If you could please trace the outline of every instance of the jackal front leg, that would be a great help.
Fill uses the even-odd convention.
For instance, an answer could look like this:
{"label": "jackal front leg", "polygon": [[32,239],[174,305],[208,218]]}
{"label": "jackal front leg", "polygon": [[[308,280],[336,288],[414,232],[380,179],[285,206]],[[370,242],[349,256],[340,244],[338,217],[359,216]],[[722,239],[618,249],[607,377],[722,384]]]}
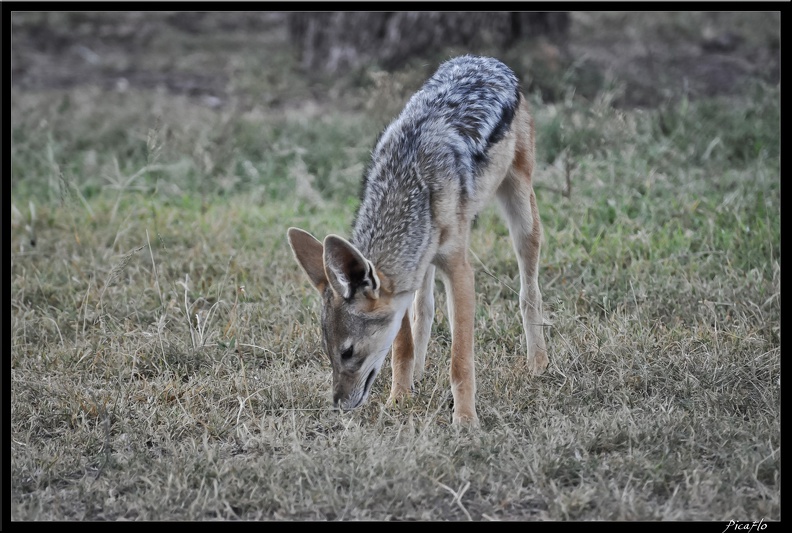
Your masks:
{"label": "jackal front leg", "polygon": [[391,403],[410,396],[413,382],[414,360],[414,346],[410,321],[410,309],[406,310],[402,319],[401,326],[394,341],[392,349],[392,386],[389,401]]}
{"label": "jackal front leg", "polygon": [[420,382],[424,371],[427,351],[434,315],[434,288],[435,266],[429,265],[422,284],[416,294],[413,306],[413,325],[412,329],[414,348],[414,379]]}
{"label": "jackal front leg", "polygon": [[452,332],[451,361],[451,385],[454,402],[453,423],[458,424],[478,425],[478,419],[475,406],[475,394],[476,390],[474,358],[474,305],[475,301],[474,272],[466,258],[466,249],[460,252],[458,258],[449,265],[449,270],[445,274],[444,284],[446,288]]}

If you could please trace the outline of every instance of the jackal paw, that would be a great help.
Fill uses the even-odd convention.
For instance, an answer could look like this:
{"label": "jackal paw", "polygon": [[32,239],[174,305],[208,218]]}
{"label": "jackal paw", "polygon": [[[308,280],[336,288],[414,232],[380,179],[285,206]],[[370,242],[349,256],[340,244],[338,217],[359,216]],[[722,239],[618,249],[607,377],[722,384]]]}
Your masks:
{"label": "jackal paw", "polygon": [[544,372],[548,365],[549,361],[545,350],[537,349],[533,355],[533,357],[529,356],[528,361],[528,367],[532,375],[536,376],[540,375]]}
{"label": "jackal paw", "polygon": [[461,427],[465,427],[474,428],[479,426],[479,420],[475,411],[471,412],[460,413],[454,412],[452,420],[454,426]]}
{"label": "jackal paw", "polygon": [[388,405],[394,405],[398,403],[403,403],[412,397],[412,393],[411,389],[403,386],[395,385],[392,388],[391,393],[388,400]]}

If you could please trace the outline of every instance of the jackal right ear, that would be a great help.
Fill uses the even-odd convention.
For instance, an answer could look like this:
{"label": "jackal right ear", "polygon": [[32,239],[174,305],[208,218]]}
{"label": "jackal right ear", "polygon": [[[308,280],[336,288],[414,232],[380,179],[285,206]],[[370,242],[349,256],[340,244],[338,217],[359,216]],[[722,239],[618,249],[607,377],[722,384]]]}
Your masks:
{"label": "jackal right ear", "polygon": [[320,293],[323,293],[328,282],[325,272],[323,260],[323,244],[309,233],[296,227],[290,227],[287,233],[291,248],[297,261],[306,273],[312,283]]}

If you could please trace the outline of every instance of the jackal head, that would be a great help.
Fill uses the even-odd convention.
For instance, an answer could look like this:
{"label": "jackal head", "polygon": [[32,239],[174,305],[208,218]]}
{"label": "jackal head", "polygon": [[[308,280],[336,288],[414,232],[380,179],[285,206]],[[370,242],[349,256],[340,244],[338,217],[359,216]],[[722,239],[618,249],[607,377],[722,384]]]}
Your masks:
{"label": "jackal head", "polygon": [[321,325],[324,349],[331,362],[333,381],[333,406],[349,411],[363,404],[368,397],[374,380],[381,368],[401,324],[401,320],[412,299],[412,293],[393,294],[390,281],[378,272],[373,264],[351,243],[336,235],[328,235],[322,243],[308,233],[297,228],[290,228],[287,234],[296,259],[322,297]]}

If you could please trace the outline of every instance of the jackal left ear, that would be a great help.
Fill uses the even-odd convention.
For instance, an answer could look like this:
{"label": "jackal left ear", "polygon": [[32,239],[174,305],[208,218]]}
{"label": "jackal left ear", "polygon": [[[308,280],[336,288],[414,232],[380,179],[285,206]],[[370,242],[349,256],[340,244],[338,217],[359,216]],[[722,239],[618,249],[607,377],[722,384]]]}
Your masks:
{"label": "jackal left ear", "polygon": [[365,297],[376,300],[379,296],[380,281],[373,264],[363,256],[361,252],[353,245],[341,237],[331,234],[324,239],[324,262],[326,275],[332,289],[346,300],[353,297],[358,289]]}
{"label": "jackal left ear", "polygon": [[308,276],[311,282],[321,294],[323,292],[328,282],[323,265],[323,250],[322,243],[306,231],[294,227],[290,227],[287,233],[290,245],[294,254],[295,258]]}

